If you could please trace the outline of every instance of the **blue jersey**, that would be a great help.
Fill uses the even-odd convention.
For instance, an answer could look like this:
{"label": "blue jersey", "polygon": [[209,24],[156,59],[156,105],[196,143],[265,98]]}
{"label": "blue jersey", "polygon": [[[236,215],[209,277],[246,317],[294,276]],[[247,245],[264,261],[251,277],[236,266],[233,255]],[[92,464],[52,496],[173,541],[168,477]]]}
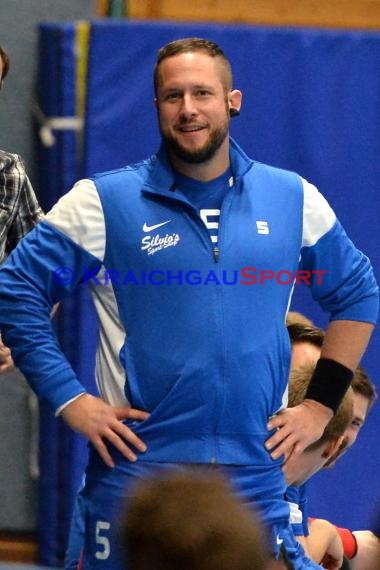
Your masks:
{"label": "blue jersey", "polygon": [[[143,461],[214,462],[239,465],[274,465],[263,445],[268,436],[267,419],[285,405],[291,346],[284,322],[299,271],[308,276],[311,294],[333,318],[376,322],[379,292],[368,259],[354,247],[322,195],[298,175],[250,160],[232,140],[230,154],[233,180],[227,189],[221,209],[217,252],[199,212],[175,189],[174,176],[164,149],[147,161],[80,182],[64,196],[32,233],[24,239],[0,272],[0,327],[16,361],[36,392],[57,410],[84,390],[60,350],[49,320],[50,308],[81,283],[90,287],[99,317],[99,343],[97,353],[97,382],[103,398],[114,406],[129,402],[133,407],[151,412],[149,418],[133,428],[148,445]],[[68,268],[66,277],[60,273],[62,267]]]}
{"label": "blue jersey", "polygon": [[[287,404],[287,384],[290,362],[290,343],[284,320],[300,274],[309,283],[311,293],[332,318],[376,322],[378,306],[378,290],[369,260],[351,243],[329,205],[316,188],[296,174],[252,161],[231,139],[230,156],[232,174],[219,212],[217,248],[210,232],[213,219],[203,218],[184,193],[176,191],[175,177],[164,149],[142,163],[80,181],[20,244],[0,270],[0,328],[16,362],[40,398],[47,400],[56,411],[85,391],[58,346],[49,317],[51,307],[81,284],[90,288],[99,318],[99,339],[96,361],[96,376],[101,396],[112,405],[127,405],[150,412],[148,419],[130,426],[149,448],[134,465],[111,450],[117,462],[114,470],[107,469],[96,454],[92,453],[84,492],[86,499],[86,542],[89,553],[84,568],[120,568],[111,561],[118,548],[97,552],[100,520],[102,533],[112,528],[112,512],[119,509],[118,486],[111,502],[108,479],[124,483],[152,466],[167,463],[221,463],[249,501],[258,502],[266,522],[271,526],[273,541],[293,541],[291,534],[278,535],[288,528],[289,509],[284,499],[285,485],[280,465],[282,460],[273,461],[265,449],[268,418]],[[302,568],[302,556],[289,544]]]}
{"label": "blue jersey", "polygon": [[303,548],[300,543],[296,539],[292,530],[291,526],[289,526],[281,531],[280,535],[282,538],[284,548],[286,552],[286,556],[288,560],[291,564],[292,570],[323,570],[323,567],[312,560],[306,556]]}
{"label": "blue jersey", "polygon": [[290,522],[295,536],[303,536],[307,537],[309,535],[308,524],[308,507],[307,488],[307,484],[305,483],[299,486],[289,486],[286,491],[285,497],[290,506]]}

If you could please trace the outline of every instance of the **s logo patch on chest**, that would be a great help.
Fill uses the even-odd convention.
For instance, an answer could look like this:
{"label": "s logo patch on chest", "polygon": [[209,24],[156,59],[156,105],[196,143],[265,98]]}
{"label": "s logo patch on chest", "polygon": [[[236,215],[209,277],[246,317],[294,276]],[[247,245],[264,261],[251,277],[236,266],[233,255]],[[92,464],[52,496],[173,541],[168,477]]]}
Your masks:
{"label": "s logo patch on chest", "polygon": [[256,221],[256,226],[258,235],[259,234],[267,235],[270,233],[268,223],[267,221]]}

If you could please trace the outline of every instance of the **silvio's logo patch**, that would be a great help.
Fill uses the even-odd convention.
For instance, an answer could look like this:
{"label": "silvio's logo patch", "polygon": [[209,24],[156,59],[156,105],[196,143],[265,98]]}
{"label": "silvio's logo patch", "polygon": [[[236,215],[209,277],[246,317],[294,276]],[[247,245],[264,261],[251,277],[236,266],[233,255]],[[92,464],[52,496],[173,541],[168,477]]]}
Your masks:
{"label": "silvio's logo patch", "polygon": [[149,224],[145,222],[142,228],[143,232],[149,234],[143,237],[141,243],[141,250],[146,251],[148,255],[152,255],[160,251],[169,247],[174,247],[180,242],[180,237],[178,233],[164,234],[156,233],[152,236],[152,232],[165,225],[171,222],[171,220],[167,220],[156,224]]}

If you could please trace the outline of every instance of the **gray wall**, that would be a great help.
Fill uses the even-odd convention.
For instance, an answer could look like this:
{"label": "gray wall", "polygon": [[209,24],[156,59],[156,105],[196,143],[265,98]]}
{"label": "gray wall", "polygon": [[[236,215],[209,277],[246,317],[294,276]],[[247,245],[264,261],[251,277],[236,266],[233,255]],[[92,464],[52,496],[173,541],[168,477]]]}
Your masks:
{"label": "gray wall", "polygon": [[[10,54],[11,62],[10,73],[4,88],[0,93],[0,148],[23,155],[28,172],[38,194],[35,158],[31,113],[31,106],[33,99],[33,89],[37,64],[36,57],[38,36],[37,27],[40,22],[72,21],[79,19],[91,19],[96,17],[97,0],[3,0],[1,4],[0,17],[0,42]],[[33,425],[35,418],[31,404],[30,391],[20,373],[14,374],[0,376],[0,530],[34,530],[37,495],[36,480],[32,478],[31,469],[35,458],[34,447],[36,440]]]}
{"label": "gray wall", "polygon": [[0,12],[0,42],[8,51],[11,57],[11,70],[4,89],[0,94],[0,148],[21,154],[25,159],[32,182],[36,180],[34,160],[31,118],[31,107],[36,68],[37,28],[39,23],[49,21],[70,21],[80,19],[91,19],[96,17],[97,0],[2,0]]}

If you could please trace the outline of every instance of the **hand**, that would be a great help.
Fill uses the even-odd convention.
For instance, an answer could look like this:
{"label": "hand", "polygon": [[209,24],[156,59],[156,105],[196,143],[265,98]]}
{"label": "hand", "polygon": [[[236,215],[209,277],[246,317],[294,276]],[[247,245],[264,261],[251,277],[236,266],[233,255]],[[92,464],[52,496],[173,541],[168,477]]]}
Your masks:
{"label": "hand", "polygon": [[377,570],[380,566],[380,543],[378,538],[370,531],[353,531],[353,535],[355,536],[357,543],[357,553],[350,562],[352,570]]}
{"label": "hand", "polygon": [[309,553],[312,559],[328,570],[337,570],[341,568],[343,561],[344,550],[341,538],[336,527],[326,520],[320,519],[315,519],[309,526],[309,535],[308,539]]}
{"label": "hand", "polygon": [[130,461],[136,461],[137,457],[133,451],[126,445],[125,440],[140,452],[145,452],[147,448],[145,444],[138,438],[132,430],[122,423],[122,420],[127,419],[145,420],[149,415],[149,413],[128,407],[112,407],[100,398],[92,396],[88,394],[83,394],[64,408],[61,415],[71,428],[81,433],[89,439],[93,444],[108,467],[114,467],[115,465],[110,455],[104,442],[104,439],[110,442]]}
{"label": "hand", "polygon": [[325,569],[330,570],[339,570],[343,563],[344,550],[343,546],[342,541],[337,531],[336,531],[334,536],[330,542],[328,549],[326,553],[321,562],[321,564]]}
{"label": "hand", "polygon": [[268,451],[271,451],[271,458],[276,459],[284,454],[286,460],[292,454],[300,454],[311,444],[319,439],[322,435],[326,426],[334,414],[331,409],[313,400],[306,399],[299,405],[292,408],[287,408],[282,410],[275,416],[270,419],[268,423],[268,430],[278,429],[266,442],[265,446]]}
{"label": "hand", "polygon": [[329,554],[327,554],[324,558],[321,563],[321,566],[327,570],[337,570],[341,569],[343,562],[343,555],[339,558],[335,558]]}
{"label": "hand", "polygon": [[8,372],[14,369],[14,363],[11,354],[11,350],[3,344],[3,343],[0,336],[0,374],[3,373]]}

